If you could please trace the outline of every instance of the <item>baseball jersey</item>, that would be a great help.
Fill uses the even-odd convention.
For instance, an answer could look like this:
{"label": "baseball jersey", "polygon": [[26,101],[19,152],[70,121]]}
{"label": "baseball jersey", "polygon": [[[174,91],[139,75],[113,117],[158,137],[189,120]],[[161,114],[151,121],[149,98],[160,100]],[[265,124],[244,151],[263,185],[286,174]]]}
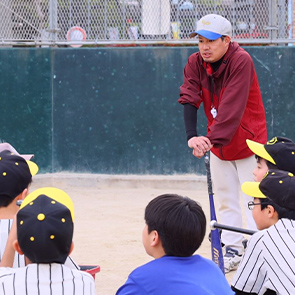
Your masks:
{"label": "baseball jersey", "polygon": [[280,219],[277,223],[267,229],[255,233],[251,238],[248,243],[247,249],[232,281],[232,286],[236,289],[245,292],[257,294],[264,294],[267,289],[272,290],[281,295],[290,294],[295,294],[295,221],[288,219]]}
{"label": "baseball jersey", "polygon": [[197,295],[233,295],[234,293],[231,289],[224,275],[214,262],[199,255],[195,255],[190,257],[183,257],[163,256],[137,268],[130,274],[125,284],[117,291],[116,295]]}
{"label": "baseball jersey", "polygon": [[[12,225],[13,219],[0,219],[0,260],[1,262],[4,253],[9,233]],[[13,268],[22,267],[26,266],[25,265],[25,259],[24,255],[21,255],[16,252],[15,251],[15,256],[13,266]],[[75,269],[79,269],[79,267],[71,257],[68,257],[65,263],[65,265],[71,268]]]}
{"label": "baseball jersey", "polygon": [[[13,220],[11,219],[0,219],[0,260],[1,262],[4,253],[8,237],[9,233],[10,232]],[[24,267],[25,265],[25,260],[24,255],[19,255],[16,251],[15,255],[14,264],[13,262],[13,267]]]}
{"label": "baseball jersey", "polygon": [[0,268],[0,295],[50,295],[96,295],[94,278],[88,273],[66,267],[65,265],[54,263],[52,264],[30,264],[25,267],[19,268]]}

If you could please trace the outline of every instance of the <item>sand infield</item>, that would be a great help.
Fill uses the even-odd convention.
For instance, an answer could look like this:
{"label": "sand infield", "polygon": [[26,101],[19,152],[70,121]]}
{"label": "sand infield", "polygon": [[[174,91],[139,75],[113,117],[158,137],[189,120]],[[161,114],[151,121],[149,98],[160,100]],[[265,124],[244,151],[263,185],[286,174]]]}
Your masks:
{"label": "sand infield", "polygon": [[[174,193],[187,196],[199,202],[202,206],[209,221],[209,204],[206,180],[205,176],[187,175],[161,176],[115,175],[81,174],[67,173],[58,173],[56,174],[42,174],[34,176],[31,190],[46,186],[52,186],[62,189],[67,192],[74,202],[75,208],[74,250],[72,256],[78,264],[98,264],[102,268],[95,278],[97,294],[104,295],[113,295],[116,291],[125,281],[132,270],[153,259],[146,254],[141,242],[142,230],[144,226],[143,216],[145,207],[149,201],[160,194],[169,193]],[[206,236],[203,243],[197,253],[211,259],[210,241],[208,241],[209,223]],[[226,276],[230,283],[234,273],[232,272]]]}

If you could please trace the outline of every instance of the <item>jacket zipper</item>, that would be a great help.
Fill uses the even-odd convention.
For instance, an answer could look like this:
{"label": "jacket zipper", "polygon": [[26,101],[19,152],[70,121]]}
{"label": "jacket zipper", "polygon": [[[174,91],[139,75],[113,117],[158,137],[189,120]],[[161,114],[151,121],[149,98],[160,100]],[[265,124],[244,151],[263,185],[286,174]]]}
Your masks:
{"label": "jacket zipper", "polygon": [[[216,107],[214,105],[214,78],[212,75],[210,78],[210,87],[211,103],[211,110],[212,108],[212,107]],[[220,155],[222,159],[225,159],[223,155],[223,151],[222,146],[218,149],[220,150]],[[217,110],[218,110],[217,106],[216,109]]]}
{"label": "jacket zipper", "polygon": [[212,76],[210,76],[210,88],[211,104],[211,110],[213,106],[214,108],[214,77]]}

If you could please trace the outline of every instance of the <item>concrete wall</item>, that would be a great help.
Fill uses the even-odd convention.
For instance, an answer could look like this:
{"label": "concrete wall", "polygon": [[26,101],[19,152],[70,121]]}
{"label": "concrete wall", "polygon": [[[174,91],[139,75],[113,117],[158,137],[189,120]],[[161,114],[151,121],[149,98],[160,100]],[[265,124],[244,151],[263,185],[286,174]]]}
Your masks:
{"label": "concrete wall", "polygon": [[[177,103],[179,88],[183,81],[182,72],[189,55],[198,49],[194,47],[135,47],[133,48],[16,48],[0,49],[0,84],[1,94],[0,121],[1,125],[0,140],[11,142],[21,153],[35,153],[35,161],[40,167],[41,172],[57,172],[62,171],[113,174],[161,174],[192,173],[205,174],[203,160],[196,160],[187,146],[182,115],[182,106]],[[246,47],[255,63],[266,110],[269,138],[275,135],[287,136],[295,140],[293,87],[295,78],[295,47]],[[199,133],[205,134],[206,121],[203,115],[199,121]]]}

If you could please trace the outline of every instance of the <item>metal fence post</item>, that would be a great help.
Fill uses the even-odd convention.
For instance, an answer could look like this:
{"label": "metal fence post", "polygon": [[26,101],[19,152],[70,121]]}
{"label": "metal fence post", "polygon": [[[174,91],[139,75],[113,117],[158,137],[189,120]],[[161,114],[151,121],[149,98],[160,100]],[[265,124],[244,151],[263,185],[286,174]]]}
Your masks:
{"label": "metal fence post", "polygon": [[270,39],[272,40],[277,38],[277,9],[276,0],[271,0],[270,3],[270,14],[269,12],[270,21],[269,23],[270,27],[268,28],[270,31]]}
{"label": "metal fence post", "polygon": [[105,0],[104,3],[104,39],[107,40],[107,16],[108,18],[107,13],[107,3],[106,1],[108,0]]}
{"label": "metal fence post", "polygon": [[[293,6],[293,0],[288,0],[288,39],[292,39],[293,37],[293,21],[294,17]],[[289,47],[290,46],[294,45],[292,43],[288,43]]]}
{"label": "metal fence post", "polygon": [[9,0],[3,0],[1,1],[0,2],[0,40],[4,40],[6,38],[3,36],[12,36],[13,34],[13,29],[12,31],[13,24],[11,20],[12,16],[12,12],[11,7],[12,5]]}
{"label": "metal fence post", "polygon": [[250,5],[249,8],[249,32],[251,37],[253,34],[253,29],[255,29],[255,23],[253,13],[254,15],[254,1],[252,0],[250,0],[249,5]]}
{"label": "metal fence post", "polygon": [[51,41],[55,42],[57,39],[57,32],[59,31],[57,27],[57,0],[49,0],[49,27],[50,37]]}
{"label": "metal fence post", "polygon": [[90,4],[89,0],[87,0],[87,28],[86,28],[89,35],[90,35],[91,32],[90,31],[91,15],[90,10],[91,12],[90,8]]}
{"label": "metal fence post", "polygon": [[[124,39],[127,39],[126,32],[127,31],[126,22],[127,18],[126,17],[126,4],[124,0],[122,3],[123,7],[122,11],[121,9],[122,13],[122,35]],[[118,8],[120,5],[119,0],[118,2]]]}
{"label": "metal fence post", "polygon": [[278,19],[278,38],[284,38],[285,34],[284,32],[285,26],[286,13],[284,7],[285,9],[285,0],[279,0],[278,3],[278,14],[280,17]]}

